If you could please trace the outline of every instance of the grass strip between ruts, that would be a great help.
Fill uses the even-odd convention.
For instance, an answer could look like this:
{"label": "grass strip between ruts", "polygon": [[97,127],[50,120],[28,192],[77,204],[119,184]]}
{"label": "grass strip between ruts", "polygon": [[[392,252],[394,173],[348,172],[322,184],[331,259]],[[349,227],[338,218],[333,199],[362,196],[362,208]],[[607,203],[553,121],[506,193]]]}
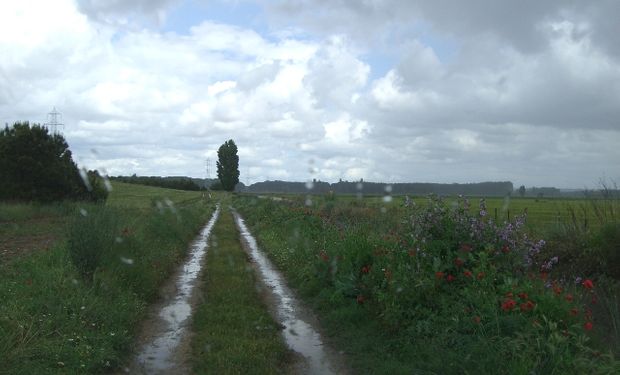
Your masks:
{"label": "grass strip between ruts", "polygon": [[286,373],[292,353],[287,349],[277,324],[270,315],[260,295],[260,284],[253,268],[241,246],[239,234],[229,211],[223,211],[213,230],[208,250],[200,298],[202,302],[198,307],[194,317],[193,326],[194,335],[192,341],[193,366],[195,373],[224,374],[277,374]]}

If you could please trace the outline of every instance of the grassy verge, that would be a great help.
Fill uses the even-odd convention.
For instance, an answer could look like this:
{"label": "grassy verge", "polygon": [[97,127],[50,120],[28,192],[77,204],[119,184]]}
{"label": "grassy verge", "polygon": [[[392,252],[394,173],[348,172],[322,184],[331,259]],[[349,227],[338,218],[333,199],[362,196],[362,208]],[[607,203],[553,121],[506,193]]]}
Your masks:
{"label": "grassy verge", "polygon": [[403,213],[389,207],[386,211],[362,206],[354,207],[337,204],[307,207],[301,202],[274,202],[249,197],[235,202],[265,250],[300,294],[316,308],[327,331],[348,354],[355,373],[383,374],[440,373],[446,374],[481,373],[529,374],[533,373],[608,374],[620,372],[620,362],[615,359],[612,347],[598,340],[603,333],[593,305],[601,285],[585,278],[578,284],[565,285],[549,276],[548,272],[538,273],[541,265],[530,260],[541,245],[516,229],[519,223],[498,228],[483,215],[472,216],[465,207],[447,206],[444,202],[433,200],[426,205]]}
{"label": "grassy verge", "polygon": [[240,243],[239,235],[230,212],[224,210],[214,228],[207,256],[203,282],[202,297],[204,301],[198,308],[195,314],[193,324],[194,335],[192,343],[193,353],[193,365],[195,373],[226,374],[279,374],[284,373],[290,356],[276,323],[267,311],[257,289],[257,277]]}
{"label": "grassy verge", "polygon": [[[156,298],[159,285],[166,279],[185,255],[188,243],[213,211],[213,205],[205,201],[195,201],[190,205],[177,204],[185,199],[196,199],[196,193],[168,198],[165,189],[147,191],[140,195],[139,188],[133,191],[135,202],[152,202],[151,206],[141,205],[138,210],[128,198],[121,204],[113,195],[123,193],[123,185],[116,185],[108,206],[74,205],[71,214],[61,214],[69,224],[58,242],[47,250],[41,250],[0,265],[0,357],[2,361],[1,374],[99,373],[113,370],[124,360],[139,322],[143,317],[146,305]],[[36,208],[35,213],[47,211]],[[163,197],[159,206],[157,197]],[[27,213],[21,218],[27,221]],[[15,215],[24,210],[17,209]]]}

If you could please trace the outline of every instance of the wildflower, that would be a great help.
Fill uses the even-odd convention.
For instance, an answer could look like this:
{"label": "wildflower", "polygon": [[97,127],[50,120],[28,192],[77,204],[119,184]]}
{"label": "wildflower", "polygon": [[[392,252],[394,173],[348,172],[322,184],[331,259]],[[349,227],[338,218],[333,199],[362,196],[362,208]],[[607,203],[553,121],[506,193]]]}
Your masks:
{"label": "wildflower", "polygon": [[411,257],[415,256],[416,252],[414,249],[410,249],[408,252],[408,255]]}
{"label": "wildflower", "polygon": [[436,272],[435,275],[436,279],[443,279],[443,278],[445,274],[443,272],[439,271],[440,272]]}
{"label": "wildflower", "polygon": [[457,267],[461,267],[464,263],[465,262],[461,259],[460,258],[456,258],[454,261],[455,266]]}
{"label": "wildflower", "polygon": [[581,284],[587,289],[591,289],[595,286],[594,285],[591,279],[587,279]]}
{"label": "wildflower", "polygon": [[370,271],[370,267],[366,265],[361,268],[361,272],[364,274],[368,274]]}
{"label": "wildflower", "polygon": [[520,309],[522,312],[526,312],[530,311],[535,307],[535,303],[529,300],[527,302],[523,303],[520,304]]}
{"label": "wildflower", "polygon": [[466,270],[465,272],[464,270],[464,276],[470,278],[468,277],[472,277],[472,273],[470,271]]}
{"label": "wildflower", "polygon": [[527,294],[522,292],[523,293],[519,293],[518,296],[520,298],[526,300],[528,299],[528,295]]}
{"label": "wildflower", "polygon": [[452,282],[453,281],[456,279],[453,275],[449,274],[448,275],[446,279],[448,282]]}
{"label": "wildflower", "polygon": [[363,304],[365,301],[365,297],[361,294],[357,296],[356,300],[358,304]]}
{"label": "wildflower", "polygon": [[516,305],[516,303],[513,299],[509,298],[505,299],[501,306],[501,309],[508,312],[514,309]]}
{"label": "wildflower", "polygon": [[475,316],[473,319],[476,324],[480,324],[481,321],[481,317],[479,316]]}
{"label": "wildflower", "polygon": [[573,308],[569,311],[571,316],[577,316],[579,314],[579,310],[577,308]]}
{"label": "wildflower", "polygon": [[584,326],[583,326],[586,331],[589,331],[593,329],[593,323],[588,321],[588,322],[585,323]]}
{"label": "wildflower", "polygon": [[553,290],[556,295],[560,295],[562,292],[562,288],[560,286],[556,285],[554,285],[553,288]]}
{"label": "wildflower", "polygon": [[326,262],[329,260],[329,256],[327,254],[324,250],[322,250],[319,255],[322,260]]}
{"label": "wildflower", "polygon": [[485,273],[483,272],[479,272],[477,275],[477,279],[480,280],[481,280],[485,277]]}
{"label": "wildflower", "polygon": [[505,254],[510,252],[510,247],[509,249],[508,245],[504,245],[501,250],[502,250],[503,254],[504,252]]}
{"label": "wildflower", "polygon": [[573,302],[573,298],[574,299],[571,293],[567,294],[565,297],[566,301],[571,302]]}
{"label": "wildflower", "polygon": [[597,298],[594,296],[592,296],[591,300],[591,304],[596,304],[597,302]]}

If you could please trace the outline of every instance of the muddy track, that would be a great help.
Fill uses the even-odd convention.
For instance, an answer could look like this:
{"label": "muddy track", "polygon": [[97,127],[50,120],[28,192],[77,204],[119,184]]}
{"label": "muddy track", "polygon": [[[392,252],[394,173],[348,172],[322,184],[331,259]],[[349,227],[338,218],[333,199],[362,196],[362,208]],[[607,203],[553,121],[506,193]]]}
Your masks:
{"label": "muddy track", "polygon": [[299,354],[300,362],[293,365],[293,372],[300,374],[346,374],[350,373],[343,354],[334,350],[321,333],[319,323],[312,311],[296,298],[293,292],[286,284],[285,280],[262,251],[258,247],[256,240],[249,231],[242,218],[237,212],[233,210],[236,225],[240,233],[242,245],[248,254],[266,291],[263,295],[273,317],[283,328],[283,335],[289,348]]}
{"label": "muddy track", "polygon": [[192,312],[198,302],[196,297],[199,293],[195,289],[199,285],[198,279],[203,266],[203,260],[207,250],[208,238],[220,212],[219,204],[211,219],[192,244],[188,259],[163,286],[160,293],[162,300],[150,307],[147,319],[143,323],[137,341],[136,348],[137,354],[130,363],[121,373],[140,374],[186,374],[191,372],[189,363],[191,334],[189,329]]}

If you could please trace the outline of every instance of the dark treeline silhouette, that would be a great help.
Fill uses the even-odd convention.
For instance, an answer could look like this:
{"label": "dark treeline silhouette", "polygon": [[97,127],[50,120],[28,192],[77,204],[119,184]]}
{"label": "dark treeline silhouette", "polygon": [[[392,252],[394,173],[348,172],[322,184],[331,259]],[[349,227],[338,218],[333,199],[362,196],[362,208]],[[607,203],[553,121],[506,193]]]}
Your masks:
{"label": "dark treeline silhouette", "polygon": [[135,174],[131,176],[120,176],[112,177],[109,179],[121,182],[151,186],[182,190],[187,190],[194,191],[201,190],[201,186],[195,180],[188,177],[170,177],[148,176],[136,176]]}
{"label": "dark treeline silhouette", "polygon": [[422,195],[434,193],[440,195],[457,195],[504,196],[513,193],[513,183],[508,181],[500,182],[487,182],[462,184],[420,183],[394,183],[390,184],[374,182],[358,182],[340,181],[332,184],[315,180],[311,183],[279,181],[275,180],[255,183],[243,189],[244,192],[257,193],[325,193],[332,192],[338,194],[355,194],[360,193],[370,195],[397,194],[409,194]]}

